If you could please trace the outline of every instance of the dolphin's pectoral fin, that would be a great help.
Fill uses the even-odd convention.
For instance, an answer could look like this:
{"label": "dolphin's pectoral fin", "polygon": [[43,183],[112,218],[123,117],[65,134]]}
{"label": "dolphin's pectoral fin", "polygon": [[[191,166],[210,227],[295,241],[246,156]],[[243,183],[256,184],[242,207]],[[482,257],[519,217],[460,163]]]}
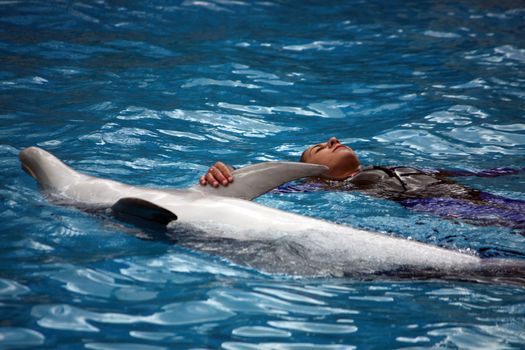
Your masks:
{"label": "dolphin's pectoral fin", "polygon": [[156,223],[164,226],[168,225],[171,221],[177,220],[177,216],[172,212],[153,203],[142,199],[129,197],[130,198],[123,198],[116,202],[111,208],[112,213],[118,218],[124,221],[130,222],[134,224],[141,224],[145,222],[150,223]]}
{"label": "dolphin's pectoral fin", "polygon": [[235,170],[233,173],[234,181],[226,187],[222,186],[215,188],[211,186],[203,186],[199,185],[192,187],[192,190],[200,193],[239,198],[249,200],[253,199],[287,182],[301,178],[312,176],[319,176],[329,169],[323,165],[294,162],[278,162],[270,162],[260,163]]}

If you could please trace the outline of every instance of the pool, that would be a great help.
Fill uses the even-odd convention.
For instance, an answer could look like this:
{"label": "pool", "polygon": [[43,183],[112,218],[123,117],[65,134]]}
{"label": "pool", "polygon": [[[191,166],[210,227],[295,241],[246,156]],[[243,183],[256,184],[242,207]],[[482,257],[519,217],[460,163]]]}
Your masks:
{"label": "pool", "polygon": [[[334,135],[355,148],[363,164],[416,166],[423,168],[479,171],[499,167],[523,168],[525,157],[525,36],[524,29],[525,9],[514,2],[353,1],[349,2],[198,1],[114,2],[76,2],[0,1],[0,159],[1,165],[0,200],[0,348],[83,349],[385,349],[404,348],[519,349],[525,347],[525,289],[518,285],[436,281],[361,280],[325,277],[315,278],[280,275],[232,262],[220,254],[206,253],[167,241],[137,239],[137,229],[98,215],[50,204],[20,167],[16,154],[31,144],[47,149],[81,172],[133,184],[167,188],[192,186],[216,159],[238,166],[265,161],[298,159],[305,146]],[[395,203],[353,192],[267,193],[256,201],[271,207],[490,257],[525,259],[525,237],[520,230],[496,226],[480,226],[409,210]],[[525,200],[524,172],[498,178],[458,177],[462,184],[508,198]]]}

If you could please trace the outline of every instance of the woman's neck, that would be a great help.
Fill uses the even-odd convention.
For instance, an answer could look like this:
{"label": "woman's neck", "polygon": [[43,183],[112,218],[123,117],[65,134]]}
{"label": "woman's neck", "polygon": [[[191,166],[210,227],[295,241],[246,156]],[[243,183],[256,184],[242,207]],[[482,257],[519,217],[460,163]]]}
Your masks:
{"label": "woman's neck", "polygon": [[348,171],[340,175],[339,174],[335,176],[328,176],[324,175],[323,178],[333,181],[343,181],[354,176],[361,171],[361,166],[359,165],[358,167]]}

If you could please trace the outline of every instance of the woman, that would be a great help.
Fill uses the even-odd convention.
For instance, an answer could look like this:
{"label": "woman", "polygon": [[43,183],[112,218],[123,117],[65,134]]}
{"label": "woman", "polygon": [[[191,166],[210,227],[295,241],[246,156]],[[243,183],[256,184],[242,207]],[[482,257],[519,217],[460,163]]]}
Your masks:
{"label": "woman", "polygon": [[[279,193],[302,192],[325,190],[358,191],[377,197],[393,200],[408,208],[421,212],[431,213],[445,218],[459,218],[480,225],[499,225],[518,229],[525,234],[525,201],[513,200],[466,187],[453,181],[448,177],[461,176],[470,176],[493,177],[517,173],[522,170],[500,168],[477,173],[466,171],[453,172],[439,171],[424,171],[410,167],[386,167],[378,166],[362,167],[358,158],[351,148],[340,143],[337,138],[331,137],[327,142],[316,144],[306,149],[301,156],[300,162],[326,165],[331,169],[319,178],[297,185],[287,184],[276,189]],[[200,180],[200,184],[204,186],[208,184],[215,187],[225,186],[234,181],[232,168],[218,161]]]}

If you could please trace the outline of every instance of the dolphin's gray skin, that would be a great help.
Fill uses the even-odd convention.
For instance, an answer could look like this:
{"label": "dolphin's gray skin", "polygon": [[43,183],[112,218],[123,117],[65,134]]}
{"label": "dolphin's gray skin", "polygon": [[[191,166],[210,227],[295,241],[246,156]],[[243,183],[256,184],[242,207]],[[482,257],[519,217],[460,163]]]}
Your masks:
{"label": "dolphin's gray skin", "polygon": [[[375,278],[379,276],[390,278],[440,278],[478,280],[496,279],[525,284],[525,260],[481,259],[475,256],[414,241],[371,232],[270,208],[247,200],[258,196],[285,182],[302,177],[318,175],[326,171],[326,167],[318,165],[288,162],[274,162],[258,164],[234,171],[235,182],[224,188],[216,189],[209,186],[196,186],[187,190],[157,189],[133,186],[110,180],[102,179],[82,174],[70,168],[48,152],[36,147],[31,147],[21,151],[19,155],[23,168],[37,180],[43,190],[66,203],[84,208],[111,208],[121,214],[147,213],[145,218],[165,223],[172,221],[168,226],[174,233],[174,239],[194,248],[216,253],[267,271],[301,275],[338,276],[344,275],[365,278]],[[246,244],[250,244],[256,249],[246,249]],[[267,252],[270,258],[260,258]]]}

